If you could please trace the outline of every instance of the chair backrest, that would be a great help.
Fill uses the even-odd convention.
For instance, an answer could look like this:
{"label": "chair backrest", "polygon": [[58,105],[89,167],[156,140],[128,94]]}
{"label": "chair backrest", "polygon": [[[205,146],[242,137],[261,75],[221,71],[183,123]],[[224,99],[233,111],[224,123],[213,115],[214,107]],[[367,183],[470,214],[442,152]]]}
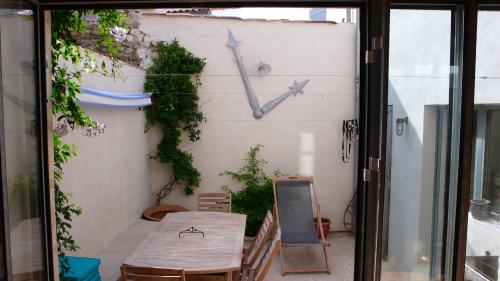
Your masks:
{"label": "chair backrest", "polygon": [[[276,212],[277,220],[282,232],[282,242],[285,244],[316,244],[320,242],[317,236],[317,231],[314,222],[313,201],[312,194],[314,191],[312,177],[292,177],[278,177],[273,180],[276,206]],[[317,216],[320,218],[319,209],[319,205],[316,197],[315,199]]]}
{"label": "chair backrest", "polygon": [[264,281],[265,277],[271,266],[274,256],[280,251],[281,247],[281,231],[279,226],[273,236],[273,238],[271,242],[267,248],[265,252],[261,257],[259,261],[251,268],[254,273],[255,278],[253,279],[256,281]]}
{"label": "chair backrest", "polygon": [[256,237],[250,245],[246,252],[244,263],[249,267],[252,267],[255,263],[266,243],[271,234],[274,229],[274,219],[272,213],[268,210],[264,219],[257,233]]}
{"label": "chair backrest", "polygon": [[121,273],[122,277],[121,281],[181,281],[185,281],[184,269],[171,269],[148,267],[122,266],[121,269]]}
{"label": "chair backrest", "polygon": [[209,211],[226,212],[231,213],[231,193],[199,193],[198,204],[199,211]]}

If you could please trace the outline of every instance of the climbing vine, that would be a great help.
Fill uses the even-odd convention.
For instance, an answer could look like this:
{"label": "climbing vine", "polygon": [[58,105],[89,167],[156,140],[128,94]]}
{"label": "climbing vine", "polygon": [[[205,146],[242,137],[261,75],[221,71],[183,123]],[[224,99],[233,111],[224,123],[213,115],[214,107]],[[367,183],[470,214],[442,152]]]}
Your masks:
{"label": "climbing vine", "polygon": [[[89,136],[103,131],[103,125],[89,117],[78,104],[78,95],[82,93],[79,85],[82,80],[82,76],[87,73],[99,73],[105,75],[118,75],[117,71],[119,66],[115,57],[120,49],[120,43],[117,36],[125,31],[128,19],[124,12],[112,10],[59,10],[52,12],[51,33],[51,60],[52,90],[51,94],[52,112],[57,121],[53,136],[54,156],[55,204],[57,247],[59,256],[64,256],[66,251],[75,251],[79,249],[70,232],[73,217],[81,214],[82,210],[79,206],[71,202],[71,194],[62,191],[61,182],[64,174],[63,165],[70,159],[76,156],[76,149],[74,145],[64,143],[62,136],[76,128],[84,128]],[[99,24],[97,31],[99,40],[95,47],[97,49],[105,50],[112,61],[112,65],[108,66],[103,62],[98,64],[91,50],[83,49],[78,46],[76,38],[86,30],[88,17],[96,17]],[[69,269],[66,259],[62,259],[61,273],[66,273]]]}
{"label": "climbing vine", "polygon": [[162,163],[170,165],[172,173],[168,182],[155,193],[156,205],[160,204],[162,199],[177,187],[182,188],[186,194],[193,194],[193,188],[198,187],[200,180],[200,172],[193,165],[193,156],[188,152],[180,149],[183,133],[187,133],[190,141],[194,142],[200,139],[201,131],[198,125],[205,120],[203,114],[199,109],[197,90],[201,84],[200,75],[205,65],[205,60],[197,57],[180,45],[178,41],[174,40],[170,43],[162,42],[152,43],[151,48],[155,55],[150,66],[147,71],[144,90],[151,94],[152,104],[144,109],[147,121],[146,132],[153,125],[158,126],[162,133],[162,140],[158,143],[156,153],[150,157]]}

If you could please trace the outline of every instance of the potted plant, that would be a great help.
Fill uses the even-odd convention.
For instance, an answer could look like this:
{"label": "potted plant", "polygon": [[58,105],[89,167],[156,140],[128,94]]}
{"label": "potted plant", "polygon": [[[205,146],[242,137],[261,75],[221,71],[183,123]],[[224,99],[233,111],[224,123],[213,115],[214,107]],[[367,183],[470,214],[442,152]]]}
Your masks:
{"label": "potted plant", "polygon": [[[326,239],[330,230],[331,220],[327,218],[323,217],[321,219],[321,226],[323,230],[324,236]],[[318,238],[321,238],[321,234],[319,229],[317,225],[319,219],[315,218],[314,219],[316,229],[318,229]]]}
{"label": "potted plant", "polygon": [[[225,171],[219,174],[221,176],[228,176],[237,181],[243,184],[243,190],[234,193],[227,185],[220,187],[224,190],[232,194],[232,211],[236,213],[247,214],[247,220],[245,234],[248,236],[255,236],[268,210],[272,210],[274,203],[274,195],[273,190],[272,177],[265,174],[262,167],[267,163],[264,159],[258,159],[257,155],[263,146],[259,144],[251,148],[247,155],[244,166],[237,171]],[[282,174],[278,171],[274,171],[275,175]]]}

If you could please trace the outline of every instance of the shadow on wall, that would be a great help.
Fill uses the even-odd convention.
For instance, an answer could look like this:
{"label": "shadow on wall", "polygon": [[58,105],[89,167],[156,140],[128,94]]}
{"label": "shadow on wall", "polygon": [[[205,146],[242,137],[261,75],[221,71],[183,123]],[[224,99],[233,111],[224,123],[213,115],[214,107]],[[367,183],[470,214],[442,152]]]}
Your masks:
{"label": "shadow on wall", "polygon": [[[391,81],[389,87],[389,104],[393,105],[394,120],[408,116],[408,124],[401,136],[395,134],[397,128],[393,127],[391,168],[390,207],[388,239],[388,261],[392,270],[397,271],[428,274],[431,270],[430,262],[436,260],[436,267],[440,264],[439,249],[430,246],[439,247],[442,235],[443,203],[444,177],[445,173],[441,172],[445,170],[446,148],[445,142],[447,129],[445,120],[447,115],[443,105],[430,105],[423,103],[417,104],[413,103],[404,105],[400,97],[409,93],[397,91]],[[419,130],[414,124],[422,125]],[[395,120],[390,126],[396,126]]]}
{"label": "shadow on wall", "polygon": [[[389,103],[393,108],[392,139],[391,180],[390,208],[388,242],[388,261],[392,268],[397,271],[411,271],[417,264],[417,252],[421,245],[419,245],[419,230],[421,187],[420,183],[421,175],[421,169],[422,143],[418,134],[412,123],[412,116],[410,116],[400,99],[399,94],[394,87],[393,83],[389,81]],[[404,127],[402,136],[396,135],[396,119],[408,117],[409,117],[408,124]]]}

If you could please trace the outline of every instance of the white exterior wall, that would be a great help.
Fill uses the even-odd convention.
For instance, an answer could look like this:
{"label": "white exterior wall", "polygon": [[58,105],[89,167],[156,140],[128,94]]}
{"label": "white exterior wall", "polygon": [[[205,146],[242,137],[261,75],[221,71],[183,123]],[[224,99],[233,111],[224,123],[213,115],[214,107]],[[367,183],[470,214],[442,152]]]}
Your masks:
{"label": "white exterior wall", "polygon": [[[239,184],[217,174],[227,169],[236,170],[243,166],[248,149],[257,144],[263,144],[264,148],[259,156],[269,161],[266,170],[271,175],[276,168],[287,174],[313,175],[322,205],[322,215],[333,219],[332,230],[343,230],[343,213],[353,193],[354,185],[354,163],[343,164],[340,157],[341,149],[341,120],[355,118],[355,69],[356,61],[355,26],[351,24],[313,23],[174,16],[144,14],[140,28],[153,41],[163,40],[168,42],[177,37],[180,44],[199,57],[206,58],[207,63],[202,76],[202,85],[199,91],[201,108],[208,120],[202,126],[201,140],[195,143],[184,142],[183,148],[191,152],[194,158],[194,166],[201,171],[201,183],[194,196],[185,196],[181,190],[175,190],[162,202],[183,205],[190,209],[197,209],[197,192],[221,192],[220,186],[227,184],[234,188],[239,188]],[[251,69],[260,61],[270,64],[272,68],[271,75],[263,77],[253,76],[250,79],[261,105],[287,91],[295,80],[312,79],[304,90],[305,94],[289,98],[260,120],[254,119],[248,103],[243,84],[231,49],[227,47],[228,29],[241,41],[240,50],[244,64],[249,74],[254,74]],[[151,160],[151,189],[155,190],[167,182],[169,169]],[[150,145],[151,152],[155,151],[159,136],[153,136]],[[354,151],[351,159],[357,159]]]}
{"label": "white exterior wall", "polygon": [[[76,144],[79,156],[70,160],[64,167],[65,176],[62,185],[64,191],[73,193],[73,202],[80,205],[83,209],[83,214],[74,219],[72,233],[77,243],[81,248],[76,255],[85,256],[96,256],[98,252],[106,246],[119,234],[140,217],[143,210],[152,204],[152,199],[150,191],[150,181],[148,151],[149,137],[144,132],[145,117],[143,112],[134,107],[129,108],[117,107],[104,107],[92,105],[84,105],[83,109],[94,119],[99,121],[107,126],[104,133],[91,137],[83,136],[81,130],[77,130],[67,135],[62,139],[67,143]],[[123,78],[114,79],[109,77],[104,77],[98,74],[84,77],[83,86],[112,92],[129,93],[142,92],[144,77],[144,71],[123,64],[121,71],[125,74]]]}
{"label": "white exterior wall", "polygon": [[[500,77],[500,55],[498,51],[500,48],[500,39],[496,36],[500,30],[500,13],[492,11],[480,11],[478,19],[478,30],[476,64],[476,81],[475,104],[500,104],[500,80],[497,78]],[[482,79],[485,77],[489,77],[489,79]]]}
{"label": "white exterior wall", "polygon": [[[185,196],[181,190],[175,190],[163,203],[179,204],[197,210],[197,192],[219,192],[224,184],[240,188],[234,181],[217,175],[226,169],[237,170],[242,166],[249,148],[257,144],[265,145],[260,156],[268,161],[267,171],[270,175],[276,168],[288,174],[313,175],[322,205],[322,215],[331,218],[333,222],[332,230],[343,230],[343,214],[355,188],[354,178],[356,153],[354,147],[349,165],[341,162],[341,120],[355,118],[355,68],[356,62],[355,25],[348,24],[291,22],[152,15],[144,14],[140,29],[153,41],[178,39],[182,45],[197,56],[206,58],[207,64],[203,73],[202,85],[199,91],[201,108],[208,120],[202,124],[201,140],[195,143],[184,141],[183,148],[193,153],[194,164],[201,172],[201,183],[192,196]],[[82,249],[77,255],[94,255],[141,215],[142,210],[153,203],[151,193],[166,182],[169,169],[148,158],[149,153],[154,153],[159,138],[154,129],[151,134],[144,134],[145,115],[135,108],[120,108],[83,106],[89,115],[107,125],[105,133],[94,137],[85,137],[77,130],[63,139],[67,142],[77,144],[79,155],[65,166],[64,190],[74,194],[74,201],[82,206],[84,213],[74,221],[72,233]],[[312,79],[304,90],[305,94],[289,98],[260,120],[253,118],[232,52],[226,45],[229,27],[242,43],[240,48],[245,66],[251,75],[255,64],[262,61],[272,65],[271,76],[250,78],[261,105],[287,91],[295,80]],[[124,65],[122,69],[126,78],[115,80],[96,75],[84,79],[83,86],[107,91],[128,92],[142,92],[145,72]]]}

